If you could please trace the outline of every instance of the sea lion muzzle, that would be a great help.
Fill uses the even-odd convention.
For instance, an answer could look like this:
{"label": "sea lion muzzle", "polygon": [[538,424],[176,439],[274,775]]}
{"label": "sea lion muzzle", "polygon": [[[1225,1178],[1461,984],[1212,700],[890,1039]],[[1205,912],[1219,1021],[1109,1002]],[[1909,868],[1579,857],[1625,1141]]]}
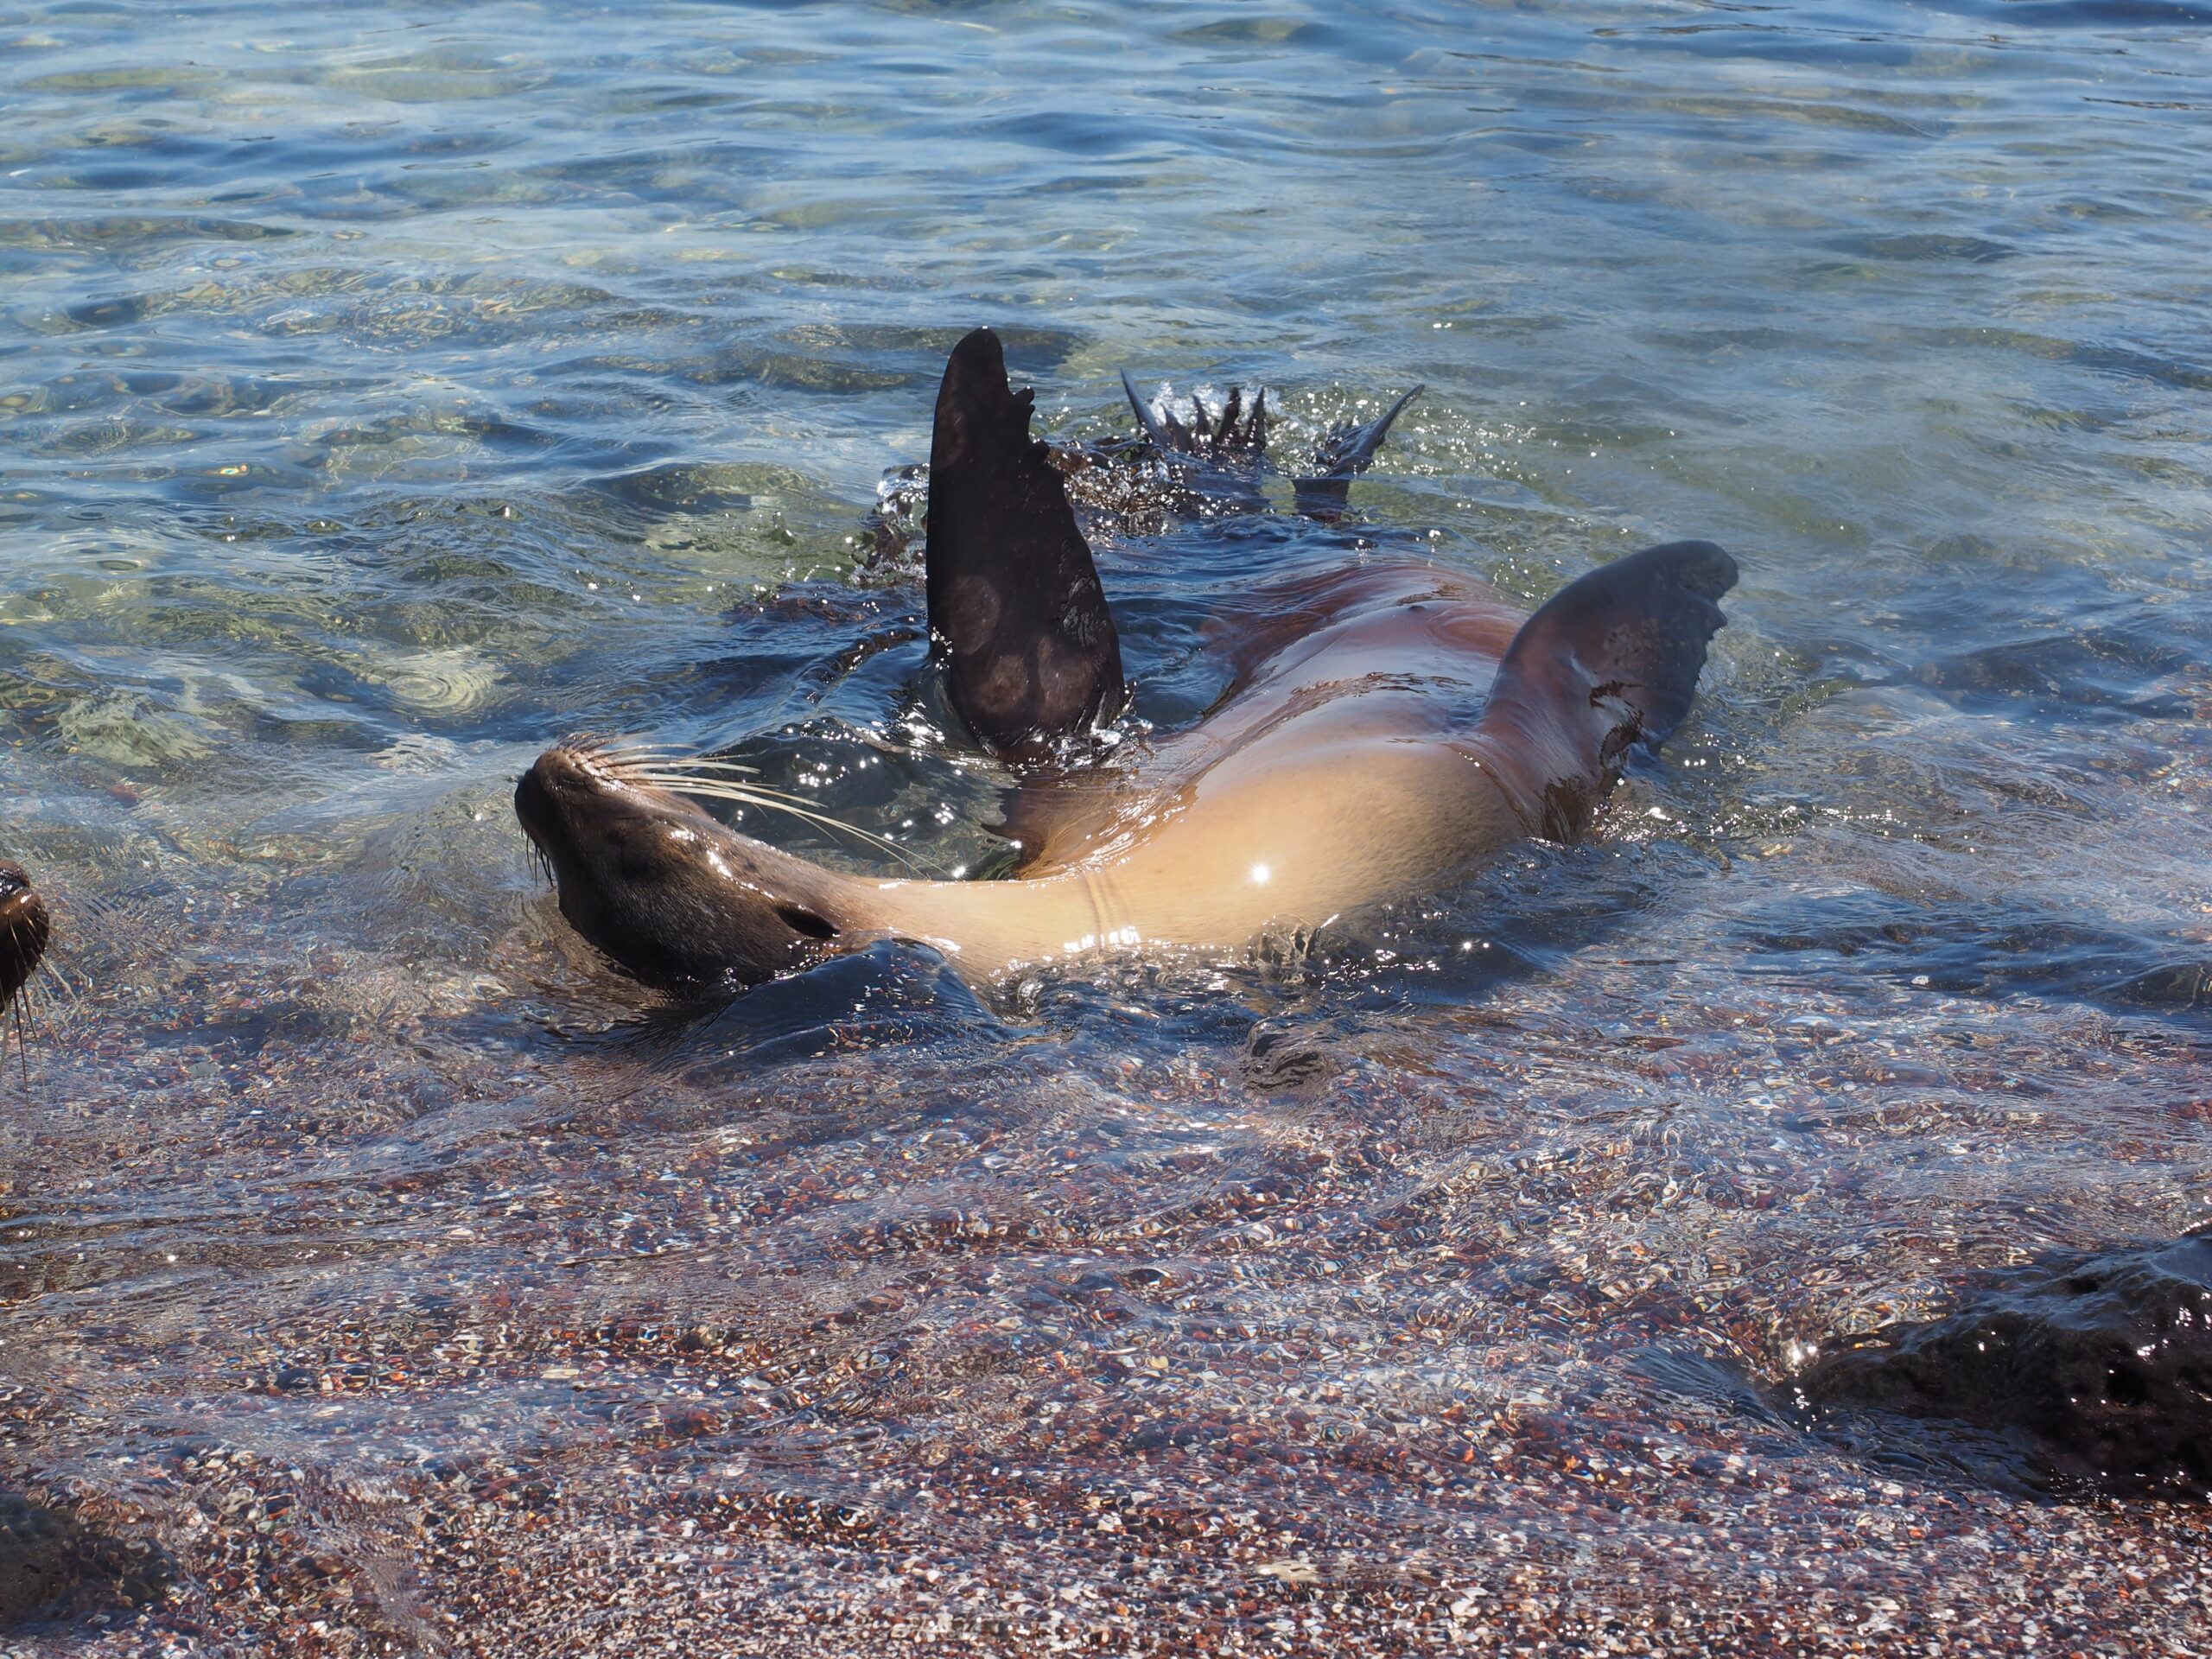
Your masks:
{"label": "sea lion muzzle", "polygon": [[684,990],[750,985],[804,965],[839,940],[832,874],[737,835],[678,795],[638,779],[604,752],[582,744],[558,746],[542,755],[518,784],[514,805],[522,827],[545,861],[556,886],[563,914],[579,933],[639,979],[661,988]]}

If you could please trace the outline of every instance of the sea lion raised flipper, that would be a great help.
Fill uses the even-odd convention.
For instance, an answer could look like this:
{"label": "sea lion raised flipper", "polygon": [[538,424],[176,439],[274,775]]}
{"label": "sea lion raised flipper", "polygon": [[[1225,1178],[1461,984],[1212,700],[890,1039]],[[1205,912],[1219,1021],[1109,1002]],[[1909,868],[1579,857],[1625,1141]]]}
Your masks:
{"label": "sea lion raised flipper", "polygon": [[1262,512],[1268,506],[1260,485],[1265,466],[1268,419],[1265,389],[1255,389],[1248,413],[1243,387],[1232,388],[1219,411],[1210,415],[1202,399],[1192,397],[1192,423],[1185,427],[1165,397],[1150,404],[1143,399],[1126,370],[1122,376],[1125,394],[1148,440],[1164,456],[1198,463],[1195,473],[1179,468],[1179,481],[1194,488],[1197,499],[1185,505],[1237,512]]}
{"label": "sea lion raised flipper", "polygon": [[1319,474],[1294,479],[1294,506],[1300,513],[1331,519],[1347,506],[1349,481],[1368,468],[1393,423],[1412,400],[1426,390],[1423,385],[1416,385],[1395,401],[1380,417],[1363,424],[1338,423],[1324,440],[1315,457]]}
{"label": "sea lion raised flipper", "polygon": [[1738,581],[1735,560],[1713,543],[1685,541],[1649,548],[1594,569],[1563,588],[1520,628],[1500,665],[1484,715],[1461,747],[1495,778],[1529,832],[1564,842],[1579,838],[1616,780],[1626,752],[1638,742],[1655,747],[1674,732],[1688,712],[1711,636],[1726,621],[1716,601]]}
{"label": "sea lion raised flipper", "polygon": [[1014,393],[1007,384],[1001,344],[991,329],[979,328],[964,336],[950,355],[937,402],[931,453],[926,548],[926,595],[931,633],[945,661],[951,702],[980,744],[1001,760],[1046,759],[1058,742],[1118,713],[1125,688],[1118,641],[1092,559],[1046,443],[1028,435],[1033,391]]}

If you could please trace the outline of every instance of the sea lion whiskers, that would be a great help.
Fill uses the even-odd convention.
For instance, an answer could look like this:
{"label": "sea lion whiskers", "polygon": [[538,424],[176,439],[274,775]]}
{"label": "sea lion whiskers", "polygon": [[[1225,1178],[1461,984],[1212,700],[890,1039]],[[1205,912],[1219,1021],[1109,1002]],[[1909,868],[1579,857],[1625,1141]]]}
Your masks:
{"label": "sea lion whiskers", "polygon": [[760,776],[759,767],[726,760],[712,755],[686,755],[672,753],[669,755],[645,759],[635,763],[665,771],[690,772],[720,772],[745,776]]}
{"label": "sea lion whiskers", "polygon": [[525,845],[534,870],[547,887],[557,890],[557,877],[550,855],[535,842],[524,836]]}
{"label": "sea lion whiskers", "polygon": [[29,1097],[30,1042],[38,1025],[27,982],[8,999],[4,1009],[5,1026],[0,1026],[0,1071],[3,1071],[9,1036],[12,1033],[18,1060],[18,1073],[26,1097]]}
{"label": "sea lion whiskers", "polygon": [[559,746],[571,753],[620,764],[631,760],[662,754],[680,754],[685,752],[684,746],[649,741],[638,737],[613,737],[582,731],[563,739]]}
{"label": "sea lion whiskers", "polygon": [[756,777],[759,769],[705,755],[683,756],[672,746],[639,745],[613,747],[588,738],[573,739],[561,746],[572,755],[590,764],[611,779],[778,811],[850,836],[892,855],[911,868],[922,868],[909,850],[888,838],[817,808],[801,797],[760,785],[736,782],[730,775]]}
{"label": "sea lion whiskers", "polygon": [[[18,1071],[27,1089],[29,1081],[30,1039],[38,1029],[37,1010],[32,992],[41,971],[58,984],[61,981],[50,963],[41,961],[0,1001],[0,1071],[3,1071],[9,1040],[11,1034],[19,1062]],[[0,953],[5,953],[10,947],[0,944]]]}
{"label": "sea lion whiskers", "polygon": [[779,791],[681,772],[663,773],[638,770],[630,774],[639,781],[688,794],[780,811],[823,828],[847,834],[899,859],[911,868],[920,868],[919,861],[896,842],[845,820],[801,804],[800,798]]}

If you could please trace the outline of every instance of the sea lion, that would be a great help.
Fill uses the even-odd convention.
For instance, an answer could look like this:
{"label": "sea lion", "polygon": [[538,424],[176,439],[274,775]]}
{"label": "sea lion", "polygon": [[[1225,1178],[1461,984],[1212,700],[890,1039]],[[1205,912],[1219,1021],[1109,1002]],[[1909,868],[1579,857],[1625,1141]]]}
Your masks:
{"label": "sea lion", "polygon": [[[970,977],[988,982],[1014,968],[1138,950],[1243,951],[1264,933],[1311,933],[1353,912],[1435,888],[1485,855],[1528,835],[1571,842],[1584,833],[1633,746],[1656,747],[1685,717],[1736,566],[1719,547],[1694,540],[1646,549],[1584,575],[1530,616],[1477,582],[1414,563],[1367,564],[1262,590],[1264,621],[1224,640],[1234,675],[1230,693],[1194,728],[1099,757],[1081,746],[1119,713],[1125,690],[1116,632],[1058,468],[1028,430],[1032,392],[1012,392],[996,336],[977,329],[953,351],[937,404],[925,558],[930,631],[953,706],[982,748],[1044,779],[1018,798],[1026,862],[1016,880],[927,880],[842,874],[725,828],[652,768],[587,741],[546,751],[518,785],[515,810],[556,880],[562,912],[583,937],[643,982],[680,991],[742,987],[890,936],[928,944]],[[1367,464],[1388,417],[1333,443],[1340,479]],[[1205,442],[1245,453],[1262,416],[1238,423],[1227,410]],[[1341,485],[1324,477],[1306,494],[1322,510],[1342,505]],[[1205,455],[1188,429],[1153,435],[1179,454]]]}
{"label": "sea lion", "polygon": [[0,860],[0,1011],[12,1005],[23,990],[49,943],[51,931],[48,911],[23,868],[11,862]]}

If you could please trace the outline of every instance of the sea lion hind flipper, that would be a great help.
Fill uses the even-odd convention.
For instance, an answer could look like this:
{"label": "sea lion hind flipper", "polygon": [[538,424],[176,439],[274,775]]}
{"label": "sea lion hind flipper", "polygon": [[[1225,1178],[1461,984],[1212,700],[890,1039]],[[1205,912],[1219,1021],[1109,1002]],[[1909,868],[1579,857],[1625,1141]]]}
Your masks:
{"label": "sea lion hind flipper", "polygon": [[1348,504],[1349,481],[1369,467],[1397,416],[1427,388],[1417,384],[1396,400],[1382,416],[1364,423],[1340,423],[1331,430],[1316,452],[1317,475],[1294,479],[1294,505],[1300,512],[1329,518],[1342,512]]}
{"label": "sea lion hind flipper", "polygon": [[1485,710],[1465,747],[1491,773],[1530,832],[1563,842],[1580,838],[1617,779],[1627,750],[1639,743],[1655,748],[1677,728],[1688,712],[1710,639],[1726,621],[1716,601],[1737,583],[1737,565],[1728,553],[1709,542],[1685,541],[1644,549],[1587,573],[1557,593],[1520,628],[1500,664]]}
{"label": "sea lion hind flipper", "polygon": [[1121,377],[1128,402],[1148,439],[1160,449],[1173,453],[1192,454],[1190,435],[1164,404],[1157,407],[1143,399],[1128,372],[1123,369]]}
{"label": "sea lion hind flipper", "polygon": [[1127,398],[1147,438],[1160,451],[1205,461],[1239,465],[1255,469],[1265,454],[1268,424],[1265,388],[1255,388],[1249,413],[1244,410],[1243,387],[1232,387],[1218,415],[1209,415],[1200,397],[1192,397],[1192,423],[1185,427],[1165,398],[1150,404],[1142,397],[1127,371],[1122,372],[1122,379]]}
{"label": "sea lion hind flipper", "polygon": [[945,661],[952,704],[982,747],[1003,760],[1038,759],[1051,753],[1058,743],[1119,712],[1124,685],[1119,645],[1092,559],[1046,444],[1028,435],[1033,392],[1010,390],[999,338],[986,327],[965,335],[950,354],[936,406],[926,536],[926,594],[931,633]]}

